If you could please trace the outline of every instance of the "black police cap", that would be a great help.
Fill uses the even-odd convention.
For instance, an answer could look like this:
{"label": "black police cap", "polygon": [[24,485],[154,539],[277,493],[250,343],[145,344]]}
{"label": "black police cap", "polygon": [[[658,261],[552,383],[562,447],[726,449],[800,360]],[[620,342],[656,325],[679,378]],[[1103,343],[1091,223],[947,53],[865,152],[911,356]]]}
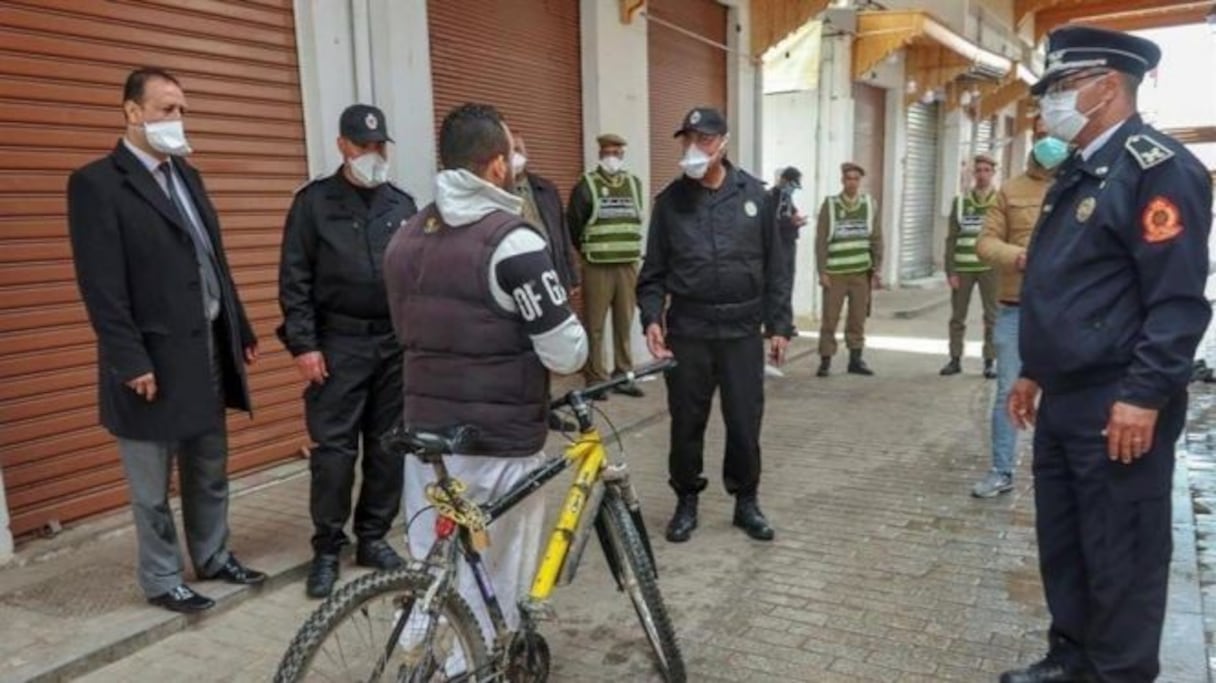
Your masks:
{"label": "black police cap", "polygon": [[1032,95],[1042,96],[1052,84],[1073,73],[1088,69],[1108,69],[1141,77],[1157,66],[1161,55],[1160,48],[1151,41],[1128,33],[1081,25],[1060,27],[1050,33],[1048,39],[1046,67],[1041,79],[1031,88]]}
{"label": "black police cap", "polygon": [[691,110],[685,116],[681,126],[675,133],[673,137],[678,137],[690,132],[695,132],[708,135],[724,135],[729,131],[725,117],[716,109],[708,107],[699,107]]}
{"label": "black police cap", "polygon": [[340,135],[360,145],[376,142],[392,142],[392,138],[388,136],[385,116],[379,108],[370,105],[357,104],[347,107],[343,112],[340,119]]}

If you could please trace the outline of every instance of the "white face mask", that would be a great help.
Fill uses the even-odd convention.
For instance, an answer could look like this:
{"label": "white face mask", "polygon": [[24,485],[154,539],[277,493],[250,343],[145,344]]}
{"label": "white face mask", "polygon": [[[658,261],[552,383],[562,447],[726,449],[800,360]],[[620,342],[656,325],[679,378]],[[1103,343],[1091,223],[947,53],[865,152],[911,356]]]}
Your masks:
{"label": "white face mask", "polygon": [[369,152],[352,159],[348,163],[353,176],[357,183],[366,187],[375,187],[387,181],[389,168],[388,161],[377,152]]}
{"label": "white face mask", "polygon": [[1098,78],[1076,89],[1046,94],[1039,99],[1040,113],[1049,135],[1065,142],[1072,142],[1090,121],[1089,117],[1104,105],[1102,101],[1088,112],[1082,113],[1076,108],[1080,92],[1102,79]]}
{"label": "white face mask", "polygon": [[685,175],[695,180],[699,180],[705,176],[713,159],[725,146],[728,139],[724,136],[719,148],[712,154],[707,154],[694,144],[690,145],[684,156],[678,164],[683,170]]}
{"label": "white face mask", "polygon": [[527,164],[527,158],[522,154],[518,152],[513,152],[511,158],[512,173],[517,176],[523,173]]}
{"label": "white face mask", "polygon": [[602,158],[599,163],[600,167],[607,173],[611,175],[619,173],[624,167],[624,161],[621,157],[612,155]]}
{"label": "white face mask", "polygon": [[190,154],[192,150],[186,139],[182,120],[178,119],[165,120],[145,123],[144,127],[145,137],[152,148],[164,154],[175,156],[182,156]]}

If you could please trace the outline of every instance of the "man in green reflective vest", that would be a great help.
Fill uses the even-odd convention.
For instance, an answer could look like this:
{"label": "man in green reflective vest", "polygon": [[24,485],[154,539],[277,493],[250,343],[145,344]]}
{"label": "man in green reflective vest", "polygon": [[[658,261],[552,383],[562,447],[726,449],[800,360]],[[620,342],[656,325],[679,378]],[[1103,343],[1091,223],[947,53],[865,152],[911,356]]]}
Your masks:
{"label": "man in green reflective vest", "polygon": [[993,158],[985,154],[979,154],[973,160],[974,187],[971,191],[955,198],[950,216],[944,258],[948,281],[952,290],[952,314],[949,324],[949,362],[941,369],[940,374],[946,376],[960,373],[966,327],[966,320],[973,290],[978,285],[983,306],[984,338],[983,352],[984,376],[989,379],[995,378],[993,333],[996,315],[997,273],[980,260],[976,252],[976,245],[988,210],[996,203],[997,194],[993,181],[997,165]]}
{"label": "man in green reflective vest", "polygon": [[[583,257],[583,290],[586,324],[589,335],[589,360],[585,372],[586,382],[590,384],[608,379],[604,352],[604,331],[607,314],[611,310],[613,330],[614,376],[633,370],[630,337],[636,299],[636,283],[642,243],[643,195],[640,180],[624,169],[625,140],[617,134],[602,134],[597,139],[600,149],[598,166],[584,175],[572,191],[567,211],[567,220],[574,244]],[[635,397],[643,397],[643,391],[632,382],[615,389],[617,393]]]}
{"label": "man in green reflective vest", "polygon": [[823,377],[829,376],[831,360],[837,349],[835,334],[846,299],[849,304],[844,336],[850,355],[848,373],[863,375],[874,375],[863,360],[865,322],[869,311],[871,290],[881,286],[879,275],[883,253],[883,243],[878,204],[871,196],[859,191],[865,170],[856,163],[847,162],[842,165],[843,192],[824,201],[819,212],[816,245],[816,259],[824,302],[819,342],[820,364],[817,375]]}

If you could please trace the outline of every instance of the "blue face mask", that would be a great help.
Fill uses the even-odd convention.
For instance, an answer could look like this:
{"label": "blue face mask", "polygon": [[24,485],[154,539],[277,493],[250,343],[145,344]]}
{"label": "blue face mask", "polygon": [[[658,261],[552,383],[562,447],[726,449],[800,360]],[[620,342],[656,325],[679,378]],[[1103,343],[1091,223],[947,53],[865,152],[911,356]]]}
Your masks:
{"label": "blue face mask", "polygon": [[1067,143],[1057,138],[1048,136],[1041,139],[1034,143],[1032,152],[1035,159],[1040,165],[1049,170],[1054,168],[1063,162],[1069,156],[1069,148]]}

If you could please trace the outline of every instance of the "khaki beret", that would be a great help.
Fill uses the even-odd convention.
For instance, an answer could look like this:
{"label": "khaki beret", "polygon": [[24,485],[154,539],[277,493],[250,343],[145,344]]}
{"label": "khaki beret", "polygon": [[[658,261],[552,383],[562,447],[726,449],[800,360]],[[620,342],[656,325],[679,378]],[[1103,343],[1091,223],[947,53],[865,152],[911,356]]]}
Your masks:
{"label": "khaki beret", "polygon": [[600,147],[611,146],[627,146],[626,140],[621,136],[611,133],[606,133],[598,136],[597,141]]}
{"label": "khaki beret", "polygon": [[851,172],[858,172],[863,178],[866,174],[865,169],[858,164],[851,162],[846,162],[841,165],[841,171],[842,175]]}
{"label": "khaki beret", "polygon": [[990,165],[994,170],[999,165],[993,157],[985,153],[980,153],[975,156],[973,160],[973,164],[978,164],[982,163]]}

